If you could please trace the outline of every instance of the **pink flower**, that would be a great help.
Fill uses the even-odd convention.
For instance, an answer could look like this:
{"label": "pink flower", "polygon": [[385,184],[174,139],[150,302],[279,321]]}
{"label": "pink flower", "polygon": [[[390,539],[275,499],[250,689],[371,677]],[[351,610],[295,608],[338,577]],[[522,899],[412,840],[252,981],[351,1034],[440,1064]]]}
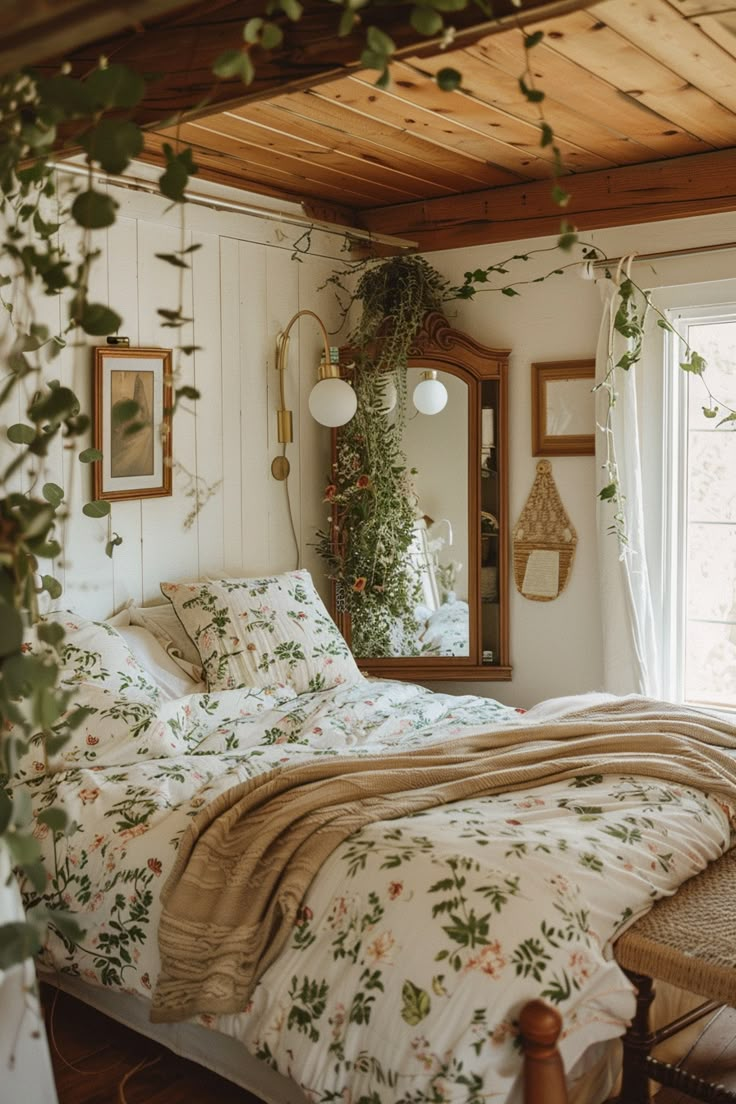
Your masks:
{"label": "pink flower", "polygon": [[84,805],[94,802],[99,797],[101,790],[97,787],[84,788],[78,792],[79,797]]}
{"label": "pink flower", "polygon": [[156,876],[160,876],[162,872],[162,864],[160,860],[155,858],[149,858],[147,862],[148,867]]}
{"label": "pink flower", "polygon": [[326,487],[324,495],[324,501],[333,501],[337,492],[337,488],[335,484],[331,484]]}
{"label": "pink flower", "polygon": [[151,990],[152,987],[148,971],[141,976],[141,983],[147,990]]}
{"label": "pink flower", "polygon": [[388,892],[390,899],[395,900],[403,891],[403,882],[390,882]]}
{"label": "pink flower", "polygon": [[366,947],[366,953],[368,957],[375,964],[382,962],[390,963],[393,948],[395,944],[395,940],[393,936],[390,932],[383,932],[376,937],[371,944]]}
{"label": "pink flower", "polygon": [[99,738],[92,735],[88,733],[86,740],[87,745],[92,747],[99,744]]}
{"label": "pink flower", "polygon": [[356,482],[357,489],[367,489],[371,487],[371,480],[368,475],[362,474]]}
{"label": "pink flower", "polygon": [[355,580],[352,586],[353,590],[358,593],[362,593],[366,587],[367,581],[367,577],[360,577]]}

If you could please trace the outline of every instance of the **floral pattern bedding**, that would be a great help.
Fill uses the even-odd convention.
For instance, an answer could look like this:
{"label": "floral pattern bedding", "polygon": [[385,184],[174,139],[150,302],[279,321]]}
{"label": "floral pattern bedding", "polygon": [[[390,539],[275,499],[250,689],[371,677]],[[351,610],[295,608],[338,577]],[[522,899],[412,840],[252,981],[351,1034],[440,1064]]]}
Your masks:
{"label": "floral pattern bedding", "polygon": [[[586,776],[568,782],[448,806],[409,818],[369,825],[338,847],[310,887],[288,948],[264,975],[247,1007],[238,1015],[200,1018],[203,1023],[240,1039],[250,1051],[296,1081],[313,1104],[370,1104],[520,1100],[517,1017],[523,1002],[540,994],[558,1007],[564,1018],[563,1058],[569,1070],[589,1045],[619,1035],[634,1007],[629,984],[610,958],[610,940],[659,896],[667,894],[729,846],[730,810],[700,792],[641,778]],[[52,934],[46,954],[49,967],[74,973],[90,983],[149,997],[157,976],[159,895],[190,817],[217,793],[259,772],[315,755],[370,754],[450,739],[471,727],[517,724],[519,714],[489,699],[440,695],[403,683],[364,680],[326,692],[299,694],[283,686],[195,695],[151,707],[133,726],[124,717],[105,717],[105,738],[96,744],[92,714],[55,772],[30,780],[35,811],[60,803],[77,823],[67,839],[37,827],[53,875],[47,890],[78,912],[87,932],[77,947]]]}

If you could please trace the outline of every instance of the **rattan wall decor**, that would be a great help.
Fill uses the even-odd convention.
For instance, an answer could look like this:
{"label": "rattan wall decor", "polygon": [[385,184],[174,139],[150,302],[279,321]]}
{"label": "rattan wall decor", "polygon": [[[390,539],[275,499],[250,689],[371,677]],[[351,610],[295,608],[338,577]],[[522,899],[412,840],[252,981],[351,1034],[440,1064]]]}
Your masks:
{"label": "rattan wall decor", "polygon": [[525,598],[536,601],[551,601],[565,589],[571,572],[577,543],[577,534],[563,505],[552,472],[550,460],[540,460],[536,466],[536,476],[527,500],[513,530],[513,561],[514,577],[517,589]]}

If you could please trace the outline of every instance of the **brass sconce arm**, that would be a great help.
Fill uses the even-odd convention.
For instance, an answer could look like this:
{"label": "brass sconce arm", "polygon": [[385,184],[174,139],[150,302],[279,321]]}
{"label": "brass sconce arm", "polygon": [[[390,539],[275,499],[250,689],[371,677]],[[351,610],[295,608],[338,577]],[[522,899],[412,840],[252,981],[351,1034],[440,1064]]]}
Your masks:
{"label": "brass sconce arm", "polygon": [[[283,331],[276,337],[276,357],[275,366],[279,376],[279,406],[277,410],[277,438],[279,443],[285,445],[293,442],[293,413],[286,405],[284,379],[287,363],[290,330],[301,317],[310,316],[315,320],[321,332],[324,350],[321,362],[318,368],[318,382],[328,379],[340,379],[339,364],[333,363],[328,334],[325,325],[316,313],[309,309],[301,309],[291,319]],[[290,463],[284,453],[273,460],[271,470],[276,479],[283,480],[287,478],[290,470]]]}

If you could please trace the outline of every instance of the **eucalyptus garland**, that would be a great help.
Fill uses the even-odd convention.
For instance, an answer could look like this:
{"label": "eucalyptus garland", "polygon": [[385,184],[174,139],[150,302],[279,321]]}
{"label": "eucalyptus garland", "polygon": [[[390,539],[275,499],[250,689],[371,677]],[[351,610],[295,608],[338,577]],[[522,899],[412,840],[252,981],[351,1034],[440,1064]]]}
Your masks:
{"label": "eucalyptus garland", "polygon": [[[357,658],[418,654],[414,610],[419,600],[419,582],[411,570],[408,556],[416,513],[416,498],[402,443],[406,404],[406,367],[410,349],[427,313],[440,310],[444,301],[453,296],[448,282],[421,256],[402,256],[366,266],[350,299],[361,304],[361,314],[349,340],[354,351],[353,384],[359,401],[354,418],[339,431],[333,473],[324,495],[332,510],[329,527],[317,534],[317,547],[337,585],[342,606],[351,616],[352,649]],[[395,386],[397,402],[391,409],[386,397],[390,382]],[[333,282],[344,288],[338,275]]]}

